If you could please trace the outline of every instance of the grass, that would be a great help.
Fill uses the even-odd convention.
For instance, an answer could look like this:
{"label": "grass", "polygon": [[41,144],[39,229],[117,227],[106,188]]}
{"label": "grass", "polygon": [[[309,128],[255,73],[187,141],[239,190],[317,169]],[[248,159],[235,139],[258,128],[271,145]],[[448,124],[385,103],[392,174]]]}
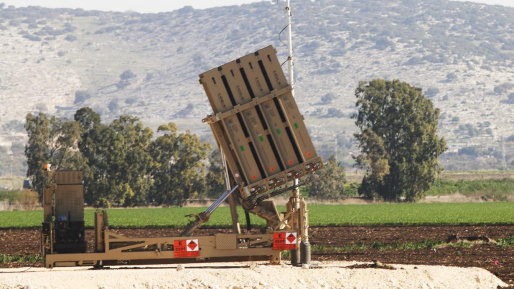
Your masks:
{"label": "grass", "polygon": [[[452,203],[402,204],[343,205],[312,205],[308,206],[310,226],[378,225],[453,225],[476,224],[514,224],[514,203],[499,202],[495,203]],[[174,208],[112,209],[108,209],[110,226],[120,228],[173,227],[185,227],[189,220],[184,215],[203,212],[204,208]],[[43,218],[43,211],[0,211],[0,228],[39,228]],[[221,207],[213,213],[210,221],[203,227],[230,227],[231,219],[228,207]],[[93,227],[94,215],[94,210],[85,210],[86,227]],[[264,226],[264,221],[256,216],[251,215],[252,224],[259,226]],[[240,208],[239,213],[241,225],[245,226],[244,212]],[[285,212],[285,206],[278,206],[278,211]]]}
{"label": "grass", "polygon": [[43,260],[41,255],[26,255],[24,256],[14,255],[0,254],[0,264],[11,263],[15,262],[24,263],[29,263],[42,262]]}

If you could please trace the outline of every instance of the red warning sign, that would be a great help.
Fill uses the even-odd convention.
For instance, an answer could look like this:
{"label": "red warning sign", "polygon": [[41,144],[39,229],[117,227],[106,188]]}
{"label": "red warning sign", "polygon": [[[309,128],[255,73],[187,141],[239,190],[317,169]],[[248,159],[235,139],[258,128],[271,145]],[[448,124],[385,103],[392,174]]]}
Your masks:
{"label": "red warning sign", "polygon": [[200,255],[199,250],[199,244],[198,239],[191,239],[189,240],[175,240],[174,243],[174,254],[175,258],[190,257],[195,257]]}
{"label": "red warning sign", "polygon": [[285,233],[274,233],[273,242],[273,250],[293,250],[297,249],[297,233],[295,232],[289,232]]}

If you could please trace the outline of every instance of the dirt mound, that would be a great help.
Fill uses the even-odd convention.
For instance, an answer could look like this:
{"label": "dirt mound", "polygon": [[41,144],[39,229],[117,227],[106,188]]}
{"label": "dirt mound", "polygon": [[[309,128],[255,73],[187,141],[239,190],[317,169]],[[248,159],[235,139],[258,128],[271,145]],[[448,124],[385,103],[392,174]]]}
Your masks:
{"label": "dirt mound", "polygon": [[21,269],[3,269],[9,273],[3,274],[0,280],[0,288],[73,288],[77,289],[94,288],[108,289],[113,288],[226,288],[234,289],[241,288],[261,289],[268,288],[495,288],[507,285],[485,270],[478,268],[465,268],[434,266],[419,266],[395,265],[396,270],[384,269],[352,269],[347,267],[358,265],[353,262],[322,262],[308,269],[283,265],[272,265],[256,264],[249,266],[243,263],[217,264],[208,264],[185,266],[157,266],[124,268],[101,270],[69,269],[70,268],[48,270],[40,268],[30,270],[23,273],[16,273]]}

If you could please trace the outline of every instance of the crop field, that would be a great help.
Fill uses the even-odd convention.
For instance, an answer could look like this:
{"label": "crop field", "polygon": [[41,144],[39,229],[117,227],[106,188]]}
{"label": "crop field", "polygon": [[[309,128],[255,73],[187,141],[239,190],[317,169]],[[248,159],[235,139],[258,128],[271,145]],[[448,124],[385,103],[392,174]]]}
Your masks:
{"label": "crop field", "polygon": [[[453,225],[502,224],[514,224],[514,203],[502,202],[491,203],[405,204],[340,205],[311,205],[309,207],[310,226],[378,225]],[[174,207],[170,208],[116,209],[108,209],[110,226],[120,228],[183,227],[187,224],[189,219],[185,215],[202,212],[205,208],[185,208]],[[0,228],[36,228],[40,226],[43,218],[41,209],[36,211],[0,211]],[[231,221],[228,207],[222,207],[213,213],[209,222],[203,227],[230,227]],[[94,219],[94,209],[85,210],[86,227],[92,227]],[[251,215],[252,224],[259,226],[265,225],[262,219]],[[241,224],[245,225],[244,213],[240,209],[239,214]],[[285,206],[278,206],[279,211],[285,211]]]}

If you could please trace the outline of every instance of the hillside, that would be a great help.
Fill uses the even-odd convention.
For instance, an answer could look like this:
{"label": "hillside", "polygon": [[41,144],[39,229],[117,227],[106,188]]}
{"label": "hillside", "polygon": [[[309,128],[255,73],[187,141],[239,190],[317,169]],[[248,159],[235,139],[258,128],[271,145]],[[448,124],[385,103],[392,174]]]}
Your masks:
{"label": "hillside", "polygon": [[[90,106],[102,114],[104,120],[108,121],[122,114],[136,115],[152,128],[170,121],[176,122],[181,129],[195,131],[207,140],[212,139],[208,128],[200,119],[210,113],[210,107],[198,80],[198,75],[204,71],[271,44],[277,48],[280,60],[285,60],[286,47],[278,35],[285,25],[283,7],[269,2],[251,4],[199,10],[187,7],[169,13],[149,14],[91,11],[63,9],[1,7],[0,13],[0,99],[2,103],[0,111],[0,145],[20,144],[21,123],[27,113],[41,111],[70,118],[79,107]],[[438,0],[388,0],[323,0],[319,1],[299,0],[293,6],[296,64],[296,97],[319,150],[324,154],[333,153],[337,145],[340,159],[348,158],[354,126],[350,117],[355,109],[354,91],[359,81],[377,78],[399,79],[421,87],[441,110],[440,133],[447,138],[450,150],[456,152],[460,147],[476,145],[498,158],[500,137],[514,135],[514,93],[514,83],[512,71],[514,60],[514,8]],[[7,154],[11,149],[0,149],[0,154]]]}

